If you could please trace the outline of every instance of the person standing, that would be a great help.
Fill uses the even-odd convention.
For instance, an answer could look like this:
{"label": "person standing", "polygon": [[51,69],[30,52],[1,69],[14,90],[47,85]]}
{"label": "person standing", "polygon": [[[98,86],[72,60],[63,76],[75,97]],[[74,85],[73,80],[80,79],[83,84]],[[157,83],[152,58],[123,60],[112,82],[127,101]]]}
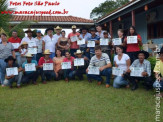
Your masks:
{"label": "person standing", "polygon": [[59,26],[58,25],[55,29],[56,33],[54,36],[54,39],[55,37],[58,42],[58,39],[62,36],[61,33],[62,28]]}
{"label": "person standing", "polygon": [[76,28],[77,28],[74,24],[72,27],[72,31],[68,36],[70,46],[70,50],[71,56],[75,57],[74,56],[74,52],[75,53],[78,48],[79,50],[79,45],[77,45],[77,40],[79,39],[80,33],[76,32]]}
{"label": "person standing", "polygon": [[[9,38],[8,41],[9,42],[13,44],[16,57],[17,62],[20,67],[21,65],[21,55],[19,51],[21,42],[21,39],[17,36],[17,34],[18,36],[17,31],[14,30],[12,33],[12,37]],[[14,45],[15,45],[15,46],[14,47]]]}
{"label": "person standing", "polygon": [[52,60],[55,56],[55,52],[57,40],[53,35],[54,30],[52,27],[48,28],[47,28],[45,32],[48,34],[45,36],[44,35],[43,42],[43,53],[45,50],[49,50],[51,54],[50,57]]}
{"label": "person standing", "polygon": [[7,35],[3,33],[1,35],[2,42],[0,44],[0,77],[1,85],[4,86],[4,83],[3,85],[5,78],[5,70],[6,64],[4,60],[8,58],[9,56],[13,56],[14,59],[16,59],[15,53],[13,45],[9,42],[7,40]]}
{"label": "person standing", "polygon": [[[96,28],[97,31],[96,34],[98,36],[101,38],[104,38],[104,34],[102,33],[106,32],[102,30],[102,26],[101,25],[97,25]],[[109,33],[108,34],[108,38],[111,39],[111,37]]]}

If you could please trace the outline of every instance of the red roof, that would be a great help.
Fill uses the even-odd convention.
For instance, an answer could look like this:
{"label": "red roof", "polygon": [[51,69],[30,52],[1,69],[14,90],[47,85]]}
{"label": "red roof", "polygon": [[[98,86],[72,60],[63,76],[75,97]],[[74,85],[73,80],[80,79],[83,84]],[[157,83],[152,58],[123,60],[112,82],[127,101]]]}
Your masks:
{"label": "red roof", "polygon": [[32,21],[45,22],[70,22],[85,23],[94,23],[94,21],[89,19],[82,18],[73,16],[34,16],[20,15],[13,15],[12,17],[12,21],[11,19],[12,23],[14,21],[30,21],[28,20]]}

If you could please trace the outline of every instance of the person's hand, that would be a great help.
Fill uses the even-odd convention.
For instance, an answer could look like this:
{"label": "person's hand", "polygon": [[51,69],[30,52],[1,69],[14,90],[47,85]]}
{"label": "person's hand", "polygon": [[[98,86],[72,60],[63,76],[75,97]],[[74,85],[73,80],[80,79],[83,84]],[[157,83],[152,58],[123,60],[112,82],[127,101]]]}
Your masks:
{"label": "person's hand", "polygon": [[14,75],[11,75],[10,78],[14,78]]}
{"label": "person's hand", "polygon": [[139,37],[138,39],[139,43],[141,40]]}
{"label": "person's hand", "polygon": [[79,36],[79,40],[82,40],[81,36],[80,38]]}
{"label": "person's hand", "polygon": [[43,65],[38,66],[41,68],[43,68]]}
{"label": "person's hand", "polygon": [[132,71],[129,69],[128,68],[126,72],[129,73]]}
{"label": "person's hand", "polygon": [[144,77],[148,75],[148,73],[146,72],[142,72],[142,76]]}
{"label": "person's hand", "polygon": [[86,70],[86,73],[88,73],[88,67]]}
{"label": "person's hand", "polygon": [[159,73],[156,73],[156,77],[155,75],[157,81],[159,81],[160,82],[162,78],[160,77]]}
{"label": "person's hand", "polygon": [[102,71],[106,68],[103,67],[100,67],[99,70]]}
{"label": "person's hand", "polygon": [[88,48],[87,47],[86,52],[89,52],[90,49]]}

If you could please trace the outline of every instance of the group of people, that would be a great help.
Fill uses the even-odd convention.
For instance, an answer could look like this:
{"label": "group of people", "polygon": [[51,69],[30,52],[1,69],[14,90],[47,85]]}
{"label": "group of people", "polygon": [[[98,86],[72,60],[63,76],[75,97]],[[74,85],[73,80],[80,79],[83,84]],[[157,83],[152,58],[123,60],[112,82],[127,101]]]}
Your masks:
{"label": "group of people", "polygon": [[[110,35],[107,31],[103,31],[101,26],[99,25],[88,30],[87,28],[82,28],[81,32],[77,32],[77,28],[74,24],[72,27],[72,32],[66,38],[66,32],[62,28],[58,26],[55,28],[50,27],[46,29],[46,35],[42,36],[41,30],[37,30],[37,37],[32,37],[33,31],[30,29],[24,32],[28,35],[21,40],[17,35],[17,31],[12,31],[12,36],[8,40],[6,34],[2,33],[1,35],[0,50],[0,82],[2,86],[8,85],[12,88],[12,83],[16,80],[18,89],[23,84],[28,84],[31,80],[33,84],[37,84],[36,82],[38,77],[41,76],[42,83],[45,84],[50,80],[59,80],[63,79],[67,82],[76,78],[77,77],[81,80],[83,79],[83,75],[86,74],[88,80],[91,84],[92,79],[98,80],[98,85],[101,85],[103,81],[103,77],[101,76],[106,76],[106,88],[110,87],[110,81],[112,77],[113,67],[117,68],[122,72],[114,76],[113,85],[114,88],[126,87],[127,88],[131,87],[132,90],[136,90],[138,87],[138,81],[144,81],[143,84],[146,89],[150,89],[156,87],[160,84],[162,90],[162,78],[158,76],[163,75],[163,55],[163,50],[161,50],[160,55],[160,62],[156,64],[155,70],[154,71],[157,75],[157,81],[153,85],[153,80],[151,76],[152,72],[150,62],[146,59],[149,57],[149,53],[140,49],[140,46],[142,46],[142,39],[140,35],[136,31],[135,27],[131,26],[129,29],[128,35],[124,36],[124,32],[121,28],[117,32],[118,38],[112,39]],[[132,75],[133,68],[137,68],[135,67],[144,69],[143,70],[140,75],[141,76]],[[18,72],[15,76],[14,74],[10,75],[7,74],[8,70],[16,67],[18,68]],[[136,38],[136,42],[133,43],[129,42],[129,37]],[[45,68],[45,64],[51,64],[48,70]],[[77,65],[76,62],[80,59],[81,63]],[[116,41],[120,41],[118,46]],[[70,63],[69,69],[68,67],[68,63]],[[92,73],[93,69],[95,73]]]}

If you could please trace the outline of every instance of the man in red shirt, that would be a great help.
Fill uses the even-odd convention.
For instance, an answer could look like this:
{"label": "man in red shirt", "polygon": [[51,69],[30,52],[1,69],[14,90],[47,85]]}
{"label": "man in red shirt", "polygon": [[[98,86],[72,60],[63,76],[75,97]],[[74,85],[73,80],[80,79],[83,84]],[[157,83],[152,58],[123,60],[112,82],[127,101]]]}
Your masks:
{"label": "man in red shirt", "polygon": [[70,50],[71,56],[75,57],[73,56],[76,56],[74,54],[77,50],[78,48],[79,50],[79,45],[77,45],[77,40],[82,39],[78,36],[80,36],[80,33],[76,32],[76,27],[74,24],[72,27],[72,31],[68,36],[70,46]]}
{"label": "man in red shirt", "polygon": [[[40,58],[39,63],[38,61],[39,68],[39,72],[41,76],[43,84],[46,84],[46,80],[49,80],[57,78],[56,77],[56,75],[54,69],[54,63],[52,59],[50,57],[50,53],[51,55],[50,50],[45,50],[43,54],[44,54],[44,56]],[[44,66],[46,64],[49,66]],[[50,69],[51,68],[53,69]]]}
{"label": "man in red shirt", "polygon": [[8,42],[12,43],[12,44],[14,47],[14,49],[16,57],[17,62],[20,67],[21,65],[21,55],[19,51],[21,40],[17,35],[17,31],[13,31],[12,34],[12,38],[11,36],[8,40]]}

